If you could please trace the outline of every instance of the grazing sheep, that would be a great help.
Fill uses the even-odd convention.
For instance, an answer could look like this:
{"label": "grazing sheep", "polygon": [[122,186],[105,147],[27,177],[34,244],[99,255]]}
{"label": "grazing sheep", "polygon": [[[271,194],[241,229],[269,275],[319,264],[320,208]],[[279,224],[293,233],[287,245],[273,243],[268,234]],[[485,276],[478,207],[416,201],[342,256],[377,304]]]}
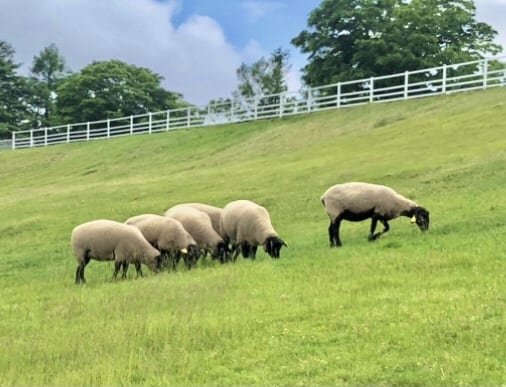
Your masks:
{"label": "grazing sheep", "polygon": [[194,239],[199,247],[203,251],[202,256],[205,256],[209,251],[213,259],[219,259],[222,264],[228,260],[228,248],[222,237],[216,232],[212,226],[211,219],[206,213],[190,207],[176,206],[166,211],[164,215],[165,216],[178,220]]}
{"label": "grazing sheep", "polygon": [[213,228],[217,233],[221,235],[220,232],[220,220],[223,209],[222,208],[211,205],[200,203],[184,203],[173,206],[172,208],[181,207],[190,207],[206,213],[209,217],[211,221]]}
{"label": "grazing sheep", "polygon": [[[372,219],[368,241],[374,241],[389,230],[388,221],[400,216],[411,217],[411,222],[417,224],[422,231],[426,231],[429,227],[429,213],[425,208],[418,206],[415,202],[408,199],[386,186],[359,182],[349,182],[351,183],[338,184],[331,187],[321,196],[321,201],[330,219],[330,225],[328,229],[329,238],[331,247],[342,245],[340,240],[339,233],[340,224],[342,220],[355,221],[361,221],[372,217]],[[374,233],[378,220],[385,226],[382,232]]]}
{"label": "grazing sheep", "polygon": [[281,247],[287,245],[277,234],[272,225],[269,213],[265,208],[249,200],[238,200],[229,203],[224,207],[220,223],[220,228],[222,233],[232,245],[232,250],[234,253],[233,259],[235,260],[240,250],[245,258],[255,258],[258,245],[262,245],[267,253],[273,258],[279,258]]}
{"label": "grazing sheep", "polygon": [[174,270],[182,255],[187,266],[191,266],[198,258],[198,248],[196,243],[190,234],[186,231],[181,223],[175,219],[163,216],[152,214],[142,214],[128,219],[125,224],[136,226],[142,233],[149,243],[159,250],[166,259],[162,260],[165,266],[165,261],[170,261],[173,270]]}
{"label": "grazing sheep", "polygon": [[110,220],[95,220],[76,226],[73,230],[71,236],[71,243],[73,252],[76,257],[78,264],[75,281],[77,283],[86,283],[84,275],[85,268],[91,259],[102,261],[115,261],[115,267],[113,278],[116,278],[121,266],[123,268],[122,278],[126,277],[129,262],[135,264],[138,276],[142,276],[141,263],[145,263],[152,271],[158,271],[160,267],[160,252],[148,243],[138,228],[118,222]]}

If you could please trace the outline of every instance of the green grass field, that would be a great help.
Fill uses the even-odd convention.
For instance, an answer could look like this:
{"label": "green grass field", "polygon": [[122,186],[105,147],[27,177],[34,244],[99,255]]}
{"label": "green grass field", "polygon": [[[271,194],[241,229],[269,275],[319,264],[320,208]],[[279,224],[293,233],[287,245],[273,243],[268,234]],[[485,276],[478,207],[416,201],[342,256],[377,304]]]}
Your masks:
{"label": "green grass field", "polygon": [[[393,103],[369,105],[282,119],[31,149],[0,152],[0,385],[355,385],[464,386],[506,385],[506,87],[491,90]],[[132,267],[127,280],[112,281],[113,264],[91,261],[86,270],[87,285],[74,286],[76,263],[68,243],[73,226],[93,219],[106,218],[122,221],[140,213],[160,213],[178,202],[197,201],[220,206],[239,198],[254,200],[269,208],[276,231],[289,245],[275,261],[259,250],[256,261],[240,259],[234,264],[221,265],[207,259],[194,270],[154,275],[144,267],[145,277],[137,280]],[[327,233],[328,221],[318,198],[332,184],[354,180],[386,184],[427,208],[431,214],[431,229],[423,234],[404,217],[391,221],[391,231],[372,244],[367,241],[369,222],[341,224],[342,249],[329,249]]]}

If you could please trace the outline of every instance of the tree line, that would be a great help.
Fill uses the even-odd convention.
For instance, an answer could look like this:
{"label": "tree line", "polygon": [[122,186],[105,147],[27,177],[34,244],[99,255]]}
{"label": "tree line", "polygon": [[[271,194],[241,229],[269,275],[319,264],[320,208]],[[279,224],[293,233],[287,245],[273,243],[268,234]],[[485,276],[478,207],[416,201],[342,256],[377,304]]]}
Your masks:
{"label": "tree line", "polygon": [[[493,41],[497,33],[489,24],[476,21],[476,8],[473,0],[322,0],[319,6],[310,13],[307,20],[307,27],[291,40],[291,44],[307,55],[307,63],[302,69],[302,81],[307,86],[316,86],[349,80],[426,68],[478,59],[501,52],[502,47]],[[0,40],[0,138],[10,137],[12,131],[121,117],[188,106],[181,93],[164,89],[161,85],[163,77],[146,68],[139,67],[116,60],[95,61],[73,74],[54,43],[46,47],[34,58],[28,77],[17,74],[21,64],[14,61],[15,49],[8,42]],[[286,75],[290,68],[288,51],[280,47],[267,58],[263,57],[251,64],[242,63],[236,71],[238,86],[233,98],[263,97],[287,91]],[[265,104],[276,103],[276,95],[260,100]],[[232,101],[228,98],[208,103]]]}

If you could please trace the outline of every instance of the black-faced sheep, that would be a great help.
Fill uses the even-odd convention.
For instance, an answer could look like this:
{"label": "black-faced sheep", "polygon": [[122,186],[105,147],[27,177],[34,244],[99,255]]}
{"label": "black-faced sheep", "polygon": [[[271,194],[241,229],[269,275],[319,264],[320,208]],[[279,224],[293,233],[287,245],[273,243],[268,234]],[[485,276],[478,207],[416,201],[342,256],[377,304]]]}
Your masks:
{"label": "black-faced sheep", "polygon": [[86,282],[84,275],[85,268],[91,259],[102,261],[115,261],[115,267],[113,278],[116,278],[119,270],[123,267],[122,279],[126,277],[129,263],[134,263],[136,267],[138,276],[142,276],[141,263],[146,264],[152,271],[158,271],[160,267],[160,252],[149,244],[138,228],[118,222],[110,220],[95,220],[76,226],[73,230],[71,236],[71,246],[78,263],[75,280],[76,284]]}
{"label": "black-faced sheep", "polygon": [[204,257],[209,251],[213,259],[218,259],[223,263],[228,260],[228,247],[221,236],[213,228],[210,217],[206,213],[190,207],[176,206],[166,211],[164,215],[178,220],[194,239],[201,250]]}
{"label": "black-faced sheep", "polygon": [[186,231],[181,223],[175,219],[159,215],[151,214],[142,214],[130,218],[124,223],[137,227],[148,241],[150,243],[162,253],[164,268],[169,264],[174,270],[182,255],[187,266],[191,266],[198,258],[198,248],[196,243],[190,234]]}
{"label": "black-faced sheep", "polygon": [[[372,219],[368,241],[374,241],[389,230],[388,221],[400,216],[411,217],[411,222],[417,224],[421,231],[426,231],[429,227],[429,212],[424,208],[419,206],[413,201],[406,198],[387,186],[360,182],[349,182],[351,183],[338,184],[331,187],[321,196],[321,202],[330,219],[330,225],[328,229],[328,233],[331,247],[342,245],[339,235],[340,224],[342,220],[355,221],[361,221],[370,218]],[[385,226],[382,232],[374,233],[378,220]]]}
{"label": "black-faced sheep", "polygon": [[262,245],[267,253],[273,258],[279,258],[281,248],[288,245],[278,236],[272,225],[269,213],[265,208],[249,200],[238,200],[229,203],[224,207],[220,222],[220,228],[222,235],[226,235],[227,241],[231,243],[234,261],[240,251],[244,257],[255,258],[258,245]]}

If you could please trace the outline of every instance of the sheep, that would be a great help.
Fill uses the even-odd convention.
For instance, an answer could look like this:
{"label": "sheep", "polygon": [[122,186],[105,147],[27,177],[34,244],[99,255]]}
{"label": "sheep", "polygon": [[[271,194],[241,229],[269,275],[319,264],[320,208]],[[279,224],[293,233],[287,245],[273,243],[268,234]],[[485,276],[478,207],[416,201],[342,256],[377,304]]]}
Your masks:
{"label": "sheep", "polygon": [[[388,221],[400,216],[411,217],[411,223],[416,223],[422,232],[429,229],[429,212],[424,208],[419,206],[413,201],[406,198],[387,186],[360,182],[348,182],[350,183],[337,184],[327,189],[320,199],[325,210],[330,219],[330,225],[328,229],[328,233],[331,247],[342,245],[339,235],[340,224],[342,220],[359,221],[372,218],[368,240],[373,241],[377,239],[383,234],[389,231]],[[385,226],[382,232],[374,233],[378,220]]]}
{"label": "sheep", "polygon": [[213,229],[220,235],[220,220],[223,209],[222,208],[211,205],[200,203],[183,203],[174,206],[171,208],[180,207],[190,207],[206,213],[209,217],[211,221]]}
{"label": "sheep", "polygon": [[235,260],[240,250],[245,258],[255,258],[258,245],[262,245],[267,253],[273,258],[279,258],[281,248],[288,245],[278,236],[272,225],[269,213],[267,209],[249,200],[237,200],[229,203],[224,207],[220,222],[220,230],[232,244],[233,258]]}
{"label": "sheep", "polygon": [[222,264],[228,260],[228,248],[224,240],[213,228],[210,217],[205,213],[194,208],[181,206],[176,206],[169,209],[163,215],[178,220],[194,239],[199,247],[203,252],[203,256],[210,252],[213,259],[219,259]]}
{"label": "sheep", "polygon": [[[181,223],[175,219],[153,214],[142,214],[130,218],[125,221],[125,224],[136,226],[150,243],[161,252],[162,256],[168,258],[170,261],[174,270],[182,255],[187,266],[190,267],[198,257],[198,248],[196,243],[190,234],[186,231]],[[165,264],[166,259],[161,261]]]}
{"label": "sheep", "polygon": [[156,272],[160,269],[160,252],[152,246],[148,242],[138,228],[118,222],[110,220],[102,219],[81,224],[75,227],[71,234],[71,246],[78,263],[75,280],[75,284],[86,283],[84,275],[85,268],[91,259],[99,261],[115,261],[115,267],[113,278],[116,279],[119,269],[123,267],[122,278],[126,278],[129,263],[134,263],[137,271],[137,275],[142,277],[141,263],[145,264],[152,270]]}

